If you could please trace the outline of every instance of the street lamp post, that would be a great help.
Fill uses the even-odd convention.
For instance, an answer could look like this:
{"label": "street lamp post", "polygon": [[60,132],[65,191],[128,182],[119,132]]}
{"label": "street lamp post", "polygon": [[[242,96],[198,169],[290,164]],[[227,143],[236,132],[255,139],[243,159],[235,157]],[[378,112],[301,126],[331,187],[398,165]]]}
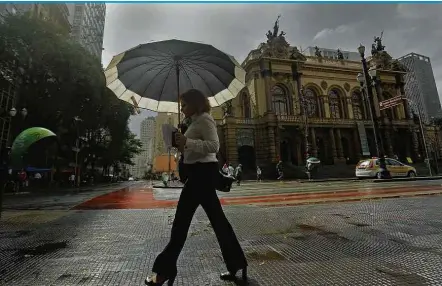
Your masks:
{"label": "street lamp post", "polygon": [[309,136],[308,117],[308,110],[307,103],[305,98],[304,89],[305,88],[301,87],[300,91],[301,99],[300,97],[301,102],[301,106],[303,110],[304,116],[304,123],[305,143],[305,151],[306,161],[310,151]]}
{"label": "street lamp post", "polygon": [[78,157],[80,149],[80,139],[78,122],[82,122],[83,120],[77,116],[73,118],[77,133],[77,137],[75,143],[75,161],[74,174],[76,182],[76,183],[73,184],[76,184],[78,188],[80,185],[79,173],[78,166]]}
{"label": "street lamp post", "polygon": [[361,57],[361,61],[363,70],[363,77],[357,79],[359,80],[363,79],[363,83],[365,83],[365,88],[368,99],[372,120],[373,125],[373,129],[375,129],[375,139],[379,143],[377,153],[378,151],[379,164],[380,170],[379,177],[384,179],[392,177],[387,167],[385,159],[385,154],[382,139],[380,135],[380,130],[379,125],[376,114],[376,108],[375,110],[373,91],[372,92],[373,82],[370,77],[367,64],[365,57],[365,48],[362,44],[358,47],[358,51]]}
{"label": "street lamp post", "polygon": [[375,122],[373,114],[371,111],[371,106],[372,106],[371,102],[366,93],[364,87],[364,83],[365,79],[363,74],[358,72],[357,79],[360,84],[363,97],[363,100],[367,102],[368,104],[369,109],[370,119],[372,123],[373,134],[375,142],[376,151],[377,156],[379,156],[380,152],[379,145],[376,133]]}

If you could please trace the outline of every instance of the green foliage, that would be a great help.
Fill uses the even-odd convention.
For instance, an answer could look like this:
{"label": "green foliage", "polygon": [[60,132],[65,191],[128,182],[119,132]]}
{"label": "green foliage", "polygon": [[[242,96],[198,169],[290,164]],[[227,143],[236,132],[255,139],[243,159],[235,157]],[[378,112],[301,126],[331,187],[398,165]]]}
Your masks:
{"label": "green foliage", "polygon": [[[45,127],[53,131],[57,134],[61,148],[60,154],[69,159],[73,157],[70,146],[74,145],[75,139],[79,136],[87,136],[90,147],[84,148],[84,152],[93,152],[104,166],[114,165],[120,163],[131,163],[131,158],[140,151],[141,143],[127,128],[129,117],[134,111],[132,106],[116,98],[112,92],[105,87],[105,79],[100,62],[80,45],[72,40],[65,32],[50,22],[25,15],[14,16],[8,15],[3,18],[0,24],[0,76],[17,87],[16,108],[26,107],[29,111],[27,119],[13,130],[13,134],[28,127],[35,126]],[[80,118],[82,121],[75,121],[74,118]]]}

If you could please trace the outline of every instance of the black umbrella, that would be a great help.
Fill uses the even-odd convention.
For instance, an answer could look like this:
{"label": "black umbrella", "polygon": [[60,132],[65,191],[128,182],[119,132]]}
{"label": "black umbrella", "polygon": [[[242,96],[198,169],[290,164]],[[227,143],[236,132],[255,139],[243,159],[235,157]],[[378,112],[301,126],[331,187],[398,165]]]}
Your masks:
{"label": "black umbrella", "polygon": [[177,40],[168,40],[140,45],[114,57],[105,71],[107,87],[113,91],[117,97],[138,107],[160,112],[172,112],[180,114],[178,98],[180,94],[190,89],[198,89],[208,96],[211,106],[218,106],[234,98],[245,85],[245,72],[233,57],[222,52],[210,45]]}

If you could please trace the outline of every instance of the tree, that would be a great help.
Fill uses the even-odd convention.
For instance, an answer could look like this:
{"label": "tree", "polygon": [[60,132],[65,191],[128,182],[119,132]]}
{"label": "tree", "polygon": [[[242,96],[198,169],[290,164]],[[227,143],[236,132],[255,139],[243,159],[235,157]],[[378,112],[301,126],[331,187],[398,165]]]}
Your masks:
{"label": "tree", "polygon": [[140,151],[141,144],[127,128],[129,117],[134,111],[132,106],[116,98],[112,92],[105,87],[105,80],[101,64],[81,46],[75,42],[61,29],[49,22],[24,15],[14,16],[8,15],[1,20],[0,27],[0,76],[15,84],[17,97],[16,108],[27,107],[29,111],[26,121],[12,129],[12,134],[17,135],[19,131],[32,126],[42,126],[54,131],[57,135],[60,149],[58,155],[66,158],[65,165],[75,157],[72,148],[79,136],[87,138],[88,146],[82,149],[82,157],[92,153],[99,157],[98,161],[108,166],[120,163],[131,164],[131,158]]}

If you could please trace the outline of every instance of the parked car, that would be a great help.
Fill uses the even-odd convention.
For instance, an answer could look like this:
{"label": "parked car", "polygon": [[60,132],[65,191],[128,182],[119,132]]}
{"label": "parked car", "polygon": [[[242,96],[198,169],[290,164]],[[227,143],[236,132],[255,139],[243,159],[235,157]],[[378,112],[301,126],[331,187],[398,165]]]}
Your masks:
{"label": "parked car", "polygon": [[134,181],[134,178],[132,177],[130,177],[129,176],[128,181]]}
{"label": "parked car", "polygon": [[[375,158],[365,159],[360,161],[356,166],[355,170],[355,174],[357,178],[381,178],[380,175],[379,158],[373,157]],[[413,167],[402,163],[394,159],[389,158],[385,158],[387,169],[389,170],[392,177],[415,177],[417,174],[416,169]]]}

